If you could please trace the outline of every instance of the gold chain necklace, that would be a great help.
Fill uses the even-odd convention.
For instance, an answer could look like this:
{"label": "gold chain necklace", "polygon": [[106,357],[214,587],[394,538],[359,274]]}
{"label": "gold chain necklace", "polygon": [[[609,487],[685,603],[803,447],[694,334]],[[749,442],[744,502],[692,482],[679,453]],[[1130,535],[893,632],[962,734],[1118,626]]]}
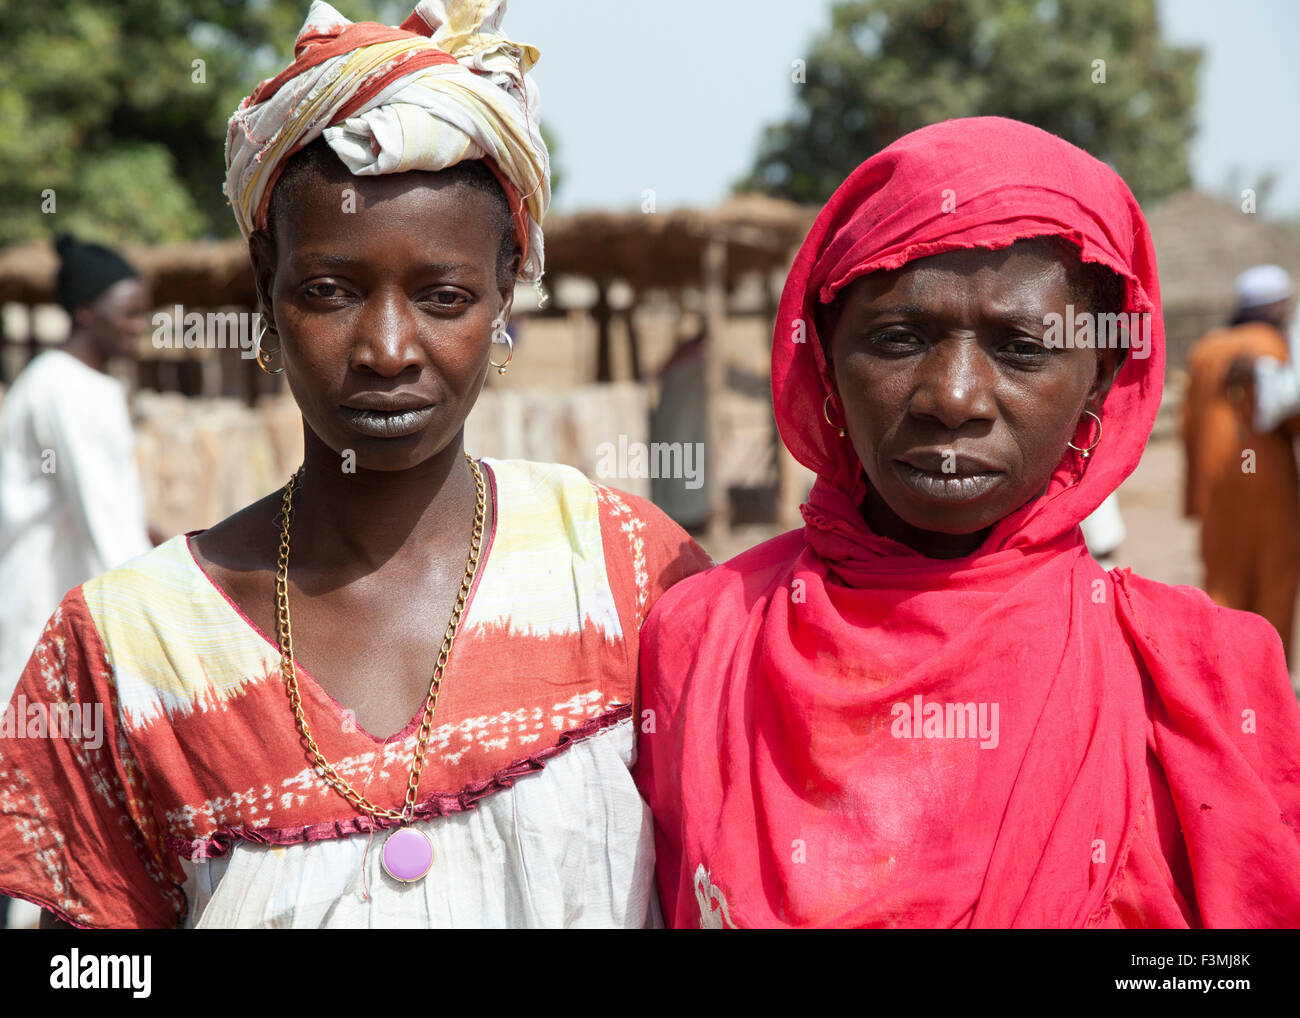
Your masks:
{"label": "gold chain necklace", "polygon": [[385,840],[381,861],[386,872],[398,881],[409,882],[421,879],[432,866],[432,844],[424,833],[407,826],[413,816],[420,778],[425,762],[433,717],[444,673],[476,573],[482,544],[486,502],[484,479],[478,463],[466,454],[475,477],[477,501],[468,560],[454,607],[444,635],[427,695],[402,811],[379,807],[354,789],[323,756],[311,734],[304,712],[294,667],[287,582],[293,492],[301,482],[302,467],[291,477],[285,486],[280,516],[281,529],[276,580],[278,633],[281,655],[281,669],[299,732],[310,753],[311,759],[328,783],[351,804],[376,819],[393,820],[403,824]]}

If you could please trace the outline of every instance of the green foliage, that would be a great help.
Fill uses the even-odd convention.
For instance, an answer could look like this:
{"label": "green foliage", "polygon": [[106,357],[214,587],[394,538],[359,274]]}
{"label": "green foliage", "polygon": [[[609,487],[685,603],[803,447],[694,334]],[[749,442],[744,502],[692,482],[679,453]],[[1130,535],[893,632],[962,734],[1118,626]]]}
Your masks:
{"label": "green foliage", "polygon": [[157,243],[199,235],[204,225],[203,218],[182,182],[177,178],[171,153],[162,145],[146,143],[118,144],[102,156],[87,164],[78,176],[77,202],[69,208],[59,205],[56,222],[61,230],[69,230],[80,239],[110,244],[120,243],[130,227],[130,240],[148,243]]}
{"label": "green foliage", "polygon": [[546,146],[550,163],[550,176],[551,196],[553,205],[564,180],[564,174],[560,164],[559,153],[560,148],[557,137],[542,123],[541,132],[543,141]]}
{"label": "green foliage", "polygon": [[[834,6],[831,30],[815,39],[806,60],[806,82],[793,84],[798,108],[793,118],[766,128],[752,172],[736,188],[759,190],[807,203],[821,204],[859,163],[903,135],[924,125],[956,117],[999,114],[1034,124],[1078,145],[1117,169],[1141,202],[1160,198],[1190,184],[1187,148],[1193,134],[1199,50],[1169,46],[1160,38],[1153,0],[863,0]],[[1105,82],[1095,81],[1098,60],[1104,61]]]}
{"label": "green foliage", "polygon": [[[310,5],[309,0],[43,0],[0,0],[0,22],[5,25],[4,58],[0,63],[0,243],[50,236],[66,228],[114,242],[154,242],[237,232],[223,192],[225,123],[241,98],[291,59],[293,41]],[[335,5],[350,19],[401,23],[411,3],[338,0]],[[41,212],[47,188],[55,191],[55,214]]]}

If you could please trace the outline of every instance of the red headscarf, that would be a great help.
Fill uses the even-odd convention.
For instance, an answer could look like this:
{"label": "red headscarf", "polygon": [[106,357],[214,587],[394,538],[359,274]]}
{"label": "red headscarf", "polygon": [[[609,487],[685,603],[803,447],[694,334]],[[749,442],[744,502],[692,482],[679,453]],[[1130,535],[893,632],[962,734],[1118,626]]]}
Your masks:
{"label": "red headscarf", "polygon": [[[1275,631],[1259,617],[1215,607],[1201,592],[1102,569],[1087,553],[1077,525],[1135,469],[1162,397],[1164,342],[1154,251],[1140,207],[1114,171],[1077,148],[1034,127],[997,117],[934,124],[899,140],[855,170],[822,210],[794,263],[780,304],[773,353],[773,392],[780,433],[795,456],[819,475],[804,513],[806,524],[668,592],[642,632],[644,721],[637,775],[658,821],[659,880],[666,918],[672,925],[906,925],[911,926],[1300,925],[1300,716]],[[831,390],[813,311],[862,274],[957,248],[1000,248],[1042,234],[1062,236],[1127,280],[1126,310],[1153,313],[1149,357],[1129,355],[1103,405],[1104,437],[1089,461],[1067,449],[1044,494],[1000,521],[976,553],[958,560],[934,560],[869,530],[859,509],[867,482],[850,442],[824,421],[821,404]],[[1095,433],[1082,426],[1073,443],[1087,447]]]}

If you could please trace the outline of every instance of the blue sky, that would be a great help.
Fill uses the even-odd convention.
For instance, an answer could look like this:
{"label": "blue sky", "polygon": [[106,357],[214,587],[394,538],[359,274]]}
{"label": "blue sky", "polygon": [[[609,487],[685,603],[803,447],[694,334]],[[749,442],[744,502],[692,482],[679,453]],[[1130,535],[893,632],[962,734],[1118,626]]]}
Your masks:
{"label": "blue sky", "polygon": [[[558,162],[565,178],[556,209],[639,206],[644,189],[654,189],[658,208],[713,205],[726,196],[732,182],[748,169],[764,125],[787,115],[792,108],[791,62],[829,21],[829,2],[761,0],[660,0],[648,6],[619,0],[512,0],[504,23],[509,36],[539,46],[543,56],[535,71],[545,120],[559,138]],[[1270,169],[1278,173],[1272,199],[1258,210],[1268,216],[1300,216],[1300,2],[1290,0],[1158,0],[1159,18],[1169,41],[1204,47],[1198,106],[1199,133],[1191,152],[1194,180],[1200,188],[1220,193],[1234,168],[1248,187]]]}

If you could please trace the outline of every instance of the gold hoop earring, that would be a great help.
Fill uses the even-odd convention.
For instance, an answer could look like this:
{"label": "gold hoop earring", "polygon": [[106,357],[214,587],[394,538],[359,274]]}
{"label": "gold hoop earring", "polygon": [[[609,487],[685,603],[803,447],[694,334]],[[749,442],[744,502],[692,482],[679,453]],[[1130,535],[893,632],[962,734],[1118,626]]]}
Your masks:
{"label": "gold hoop earring", "polygon": [[832,394],[828,394],[823,405],[823,414],[826,421],[832,428],[837,430],[840,437],[846,437],[846,432],[844,426],[835,424],[829,417],[829,405],[832,398]]}
{"label": "gold hoop earring", "polygon": [[1071,442],[1067,442],[1068,447],[1080,453],[1081,459],[1087,461],[1101,440],[1102,434],[1102,422],[1100,416],[1089,410],[1085,410],[1084,413],[1096,420],[1097,424],[1097,433],[1096,437],[1093,441],[1086,449],[1082,449],[1075,445]]}
{"label": "gold hoop earring", "polygon": [[275,329],[267,325],[264,320],[260,323],[262,327],[255,341],[255,357],[260,368],[267,374],[277,374],[282,373],[284,369],[282,364],[278,369],[269,368],[270,357],[280,353],[281,346],[277,346],[271,350],[262,350],[262,341],[268,333],[277,334]]}
{"label": "gold hoop earring", "polygon": [[497,369],[498,374],[504,375],[513,358],[513,339],[505,329],[502,320],[498,319],[494,324],[493,335],[493,342],[505,342],[508,347],[508,354],[504,363],[499,364],[489,359],[489,364]]}

